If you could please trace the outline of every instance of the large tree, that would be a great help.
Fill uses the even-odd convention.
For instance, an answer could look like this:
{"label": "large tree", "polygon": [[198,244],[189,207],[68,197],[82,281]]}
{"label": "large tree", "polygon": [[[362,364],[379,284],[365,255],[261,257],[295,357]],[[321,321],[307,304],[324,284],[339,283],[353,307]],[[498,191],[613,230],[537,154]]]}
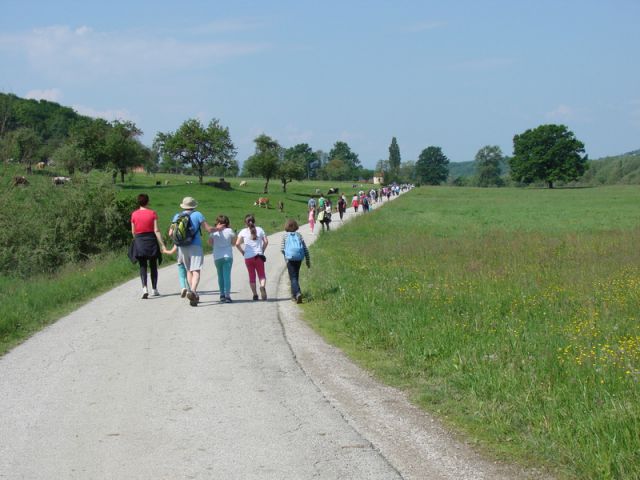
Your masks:
{"label": "large tree", "polygon": [[357,154],[353,152],[347,143],[342,141],[337,141],[332,149],[329,153],[328,161],[327,165],[335,160],[339,160],[346,166],[347,172],[344,178],[328,178],[335,180],[356,180],[359,174],[361,167],[360,161]]}
{"label": "large tree", "polygon": [[501,169],[500,165],[504,158],[501,150],[499,146],[485,146],[478,151],[475,157],[476,169],[478,181],[478,185],[482,187],[495,186],[502,186],[503,182],[501,178]]}
{"label": "large tree", "polygon": [[565,125],[546,124],[514,136],[514,153],[510,161],[511,175],[514,180],[526,184],[541,181],[546,182],[549,188],[553,188],[554,182],[576,180],[585,172],[588,166],[583,143],[576,139],[575,135]]}
{"label": "large tree", "polygon": [[167,155],[179,161],[185,166],[190,166],[198,173],[199,183],[203,183],[203,178],[207,169],[217,166],[229,166],[230,161],[235,157],[236,150],[230,136],[228,128],[221,126],[217,119],[212,119],[206,128],[196,119],[189,119],[183,123],[175,133],[159,133],[156,137],[154,144],[163,156]]}
{"label": "large tree", "polygon": [[21,127],[13,131],[7,133],[2,139],[1,149],[5,157],[10,160],[23,165],[28,173],[32,173],[32,165],[40,160],[40,151],[42,148],[42,139],[35,130],[27,127]]}
{"label": "large tree", "polygon": [[447,180],[449,170],[449,161],[442,151],[441,147],[431,146],[422,151],[416,164],[416,175],[420,182],[432,185],[438,185]]}
{"label": "large tree", "polygon": [[119,173],[123,184],[127,170],[137,165],[146,163],[147,157],[146,147],[141,144],[137,138],[143,133],[134,123],[129,121],[123,122],[117,120],[112,123],[112,128],[108,130],[105,140],[105,150],[109,165],[113,173],[114,184],[118,173]]}
{"label": "large tree", "polygon": [[310,146],[306,143],[302,143],[289,148],[284,151],[284,155],[280,165],[278,175],[282,183],[283,192],[286,192],[286,185],[294,180],[302,180],[308,177],[309,165],[317,159]]}
{"label": "large tree", "polygon": [[256,146],[255,153],[246,160],[243,167],[245,175],[254,176],[259,176],[265,179],[265,183],[263,193],[268,193],[268,186],[270,179],[276,177],[279,171],[281,156],[283,156],[282,149],[277,141],[265,134],[262,134],[254,139]]}
{"label": "large tree", "polygon": [[389,147],[389,156],[388,160],[389,168],[389,181],[397,181],[398,179],[401,162],[400,150],[397,142],[396,137],[393,137],[391,143]]}

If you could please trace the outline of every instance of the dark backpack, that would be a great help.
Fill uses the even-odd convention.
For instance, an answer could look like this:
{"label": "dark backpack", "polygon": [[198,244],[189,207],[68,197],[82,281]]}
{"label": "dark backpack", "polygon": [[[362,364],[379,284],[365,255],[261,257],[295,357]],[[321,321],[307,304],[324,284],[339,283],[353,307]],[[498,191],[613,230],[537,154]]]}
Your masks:
{"label": "dark backpack", "polygon": [[171,226],[171,232],[172,230],[171,238],[174,244],[178,246],[186,246],[191,244],[197,233],[190,218],[191,212],[181,212]]}
{"label": "dark backpack", "polygon": [[286,260],[300,261],[305,258],[303,245],[302,240],[299,234],[295,232],[289,232],[285,242],[284,255]]}

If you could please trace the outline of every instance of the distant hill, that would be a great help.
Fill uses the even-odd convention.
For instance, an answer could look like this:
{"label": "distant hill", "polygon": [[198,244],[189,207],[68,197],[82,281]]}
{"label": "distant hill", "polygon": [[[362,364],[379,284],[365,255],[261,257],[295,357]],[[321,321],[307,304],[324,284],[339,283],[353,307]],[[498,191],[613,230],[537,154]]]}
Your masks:
{"label": "distant hill", "polygon": [[640,184],[640,149],[623,154],[589,161],[589,169],[579,181],[580,184],[591,185],[632,184]]}

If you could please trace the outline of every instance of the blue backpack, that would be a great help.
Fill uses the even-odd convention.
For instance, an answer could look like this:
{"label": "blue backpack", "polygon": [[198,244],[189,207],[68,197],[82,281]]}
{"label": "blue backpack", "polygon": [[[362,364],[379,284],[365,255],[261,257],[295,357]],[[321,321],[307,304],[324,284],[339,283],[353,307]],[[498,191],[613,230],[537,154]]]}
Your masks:
{"label": "blue backpack", "polygon": [[295,232],[289,232],[285,242],[284,255],[286,260],[300,261],[305,258],[303,245],[301,235]]}

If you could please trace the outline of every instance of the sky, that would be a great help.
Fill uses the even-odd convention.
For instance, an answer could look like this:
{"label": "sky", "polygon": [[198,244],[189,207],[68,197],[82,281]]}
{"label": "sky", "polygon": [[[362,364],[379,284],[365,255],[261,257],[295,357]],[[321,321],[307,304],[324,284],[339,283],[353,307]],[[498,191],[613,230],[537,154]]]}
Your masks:
{"label": "sky", "polygon": [[24,97],[54,101],[89,116],[133,121],[143,131],[142,142],[150,146],[158,132],[175,132],[186,119],[197,118],[206,126],[213,118],[229,129],[240,164],[255,150],[253,140],[264,132],[285,147],[307,142],[313,149],[329,152],[337,140],[347,142],[367,169],[388,158],[392,137],[396,137],[403,161],[415,161],[423,149],[436,145],[453,162],[470,161],[486,145],[498,145],[506,156],[513,153],[513,136],[543,124],[565,124],[585,146],[586,153],[593,159],[640,149],[640,0],[417,0],[219,1],[215,0],[145,1],[0,0],[0,91]]}

